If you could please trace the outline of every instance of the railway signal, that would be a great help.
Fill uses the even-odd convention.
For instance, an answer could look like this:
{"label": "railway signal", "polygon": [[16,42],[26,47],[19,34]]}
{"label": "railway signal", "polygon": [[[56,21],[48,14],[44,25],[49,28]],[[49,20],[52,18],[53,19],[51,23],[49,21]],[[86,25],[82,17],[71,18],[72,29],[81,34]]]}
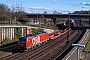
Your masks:
{"label": "railway signal", "polygon": [[79,47],[85,47],[85,45],[77,44],[72,44],[72,46],[76,46],[77,48],[77,56],[76,60],[79,60]]}

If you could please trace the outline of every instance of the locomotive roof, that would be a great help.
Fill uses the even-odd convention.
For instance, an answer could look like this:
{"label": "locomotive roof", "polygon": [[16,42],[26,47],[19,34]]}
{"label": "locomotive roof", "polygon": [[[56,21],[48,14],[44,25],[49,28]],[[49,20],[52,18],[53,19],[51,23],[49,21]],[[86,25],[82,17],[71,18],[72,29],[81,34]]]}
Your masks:
{"label": "locomotive roof", "polygon": [[20,39],[24,38],[26,37],[20,37]]}
{"label": "locomotive roof", "polygon": [[33,37],[42,35],[46,33],[47,32],[39,32],[36,34],[29,34],[25,37],[31,37],[32,38]]}

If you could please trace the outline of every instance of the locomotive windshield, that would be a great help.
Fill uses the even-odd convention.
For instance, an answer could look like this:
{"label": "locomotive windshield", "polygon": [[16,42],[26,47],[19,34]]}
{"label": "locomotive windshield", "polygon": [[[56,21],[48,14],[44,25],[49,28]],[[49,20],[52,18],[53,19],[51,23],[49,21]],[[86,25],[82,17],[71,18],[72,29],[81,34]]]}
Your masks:
{"label": "locomotive windshield", "polygon": [[19,40],[20,43],[26,43],[26,38],[25,37],[21,37]]}

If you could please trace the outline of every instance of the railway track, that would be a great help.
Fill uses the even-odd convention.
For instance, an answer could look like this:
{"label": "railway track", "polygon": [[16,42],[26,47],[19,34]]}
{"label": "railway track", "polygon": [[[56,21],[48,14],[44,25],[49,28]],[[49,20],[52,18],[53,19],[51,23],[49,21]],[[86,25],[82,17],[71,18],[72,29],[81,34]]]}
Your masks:
{"label": "railway track", "polygon": [[0,48],[0,50],[3,50],[8,51],[12,48],[18,46],[18,44],[15,44],[13,45],[2,48]]}
{"label": "railway track", "polygon": [[[38,60],[43,60],[44,59],[44,60],[50,60],[50,59],[52,60],[55,59],[53,57],[55,57],[55,54],[58,54],[58,53],[61,54],[64,51],[64,49],[67,49],[65,48],[69,44],[64,41],[68,38],[65,38],[65,39],[60,40],[51,47],[49,47],[48,49],[44,51],[43,53],[41,53],[33,58],[29,58],[29,57],[23,60],[27,60],[30,59],[30,60],[36,60],[37,58]],[[58,51],[60,51],[58,52]],[[52,56],[54,56],[52,57]],[[75,33],[76,34],[76,33]],[[60,48],[60,49],[59,49]],[[45,53],[46,53],[46,54]],[[51,58],[50,58],[51,57]]]}
{"label": "railway track", "polygon": [[18,49],[17,45],[18,47],[18,44],[16,44],[2,48],[0,48],[0,58],[2,58],[4,56],[9,55],[15,52],[16,50],[14,49]]}
{"label": "railway track", "polygon": [[[52,41],[48,42],[47,44],[37,47],[37,48],[31,51],[28,51],[23,53],[16,53],[9,56],[8,56],[4,58],[2,58],[1,60],[27,60],[30,59],[30,60],[40,60],[40,59],[43,59],[44,57],[50,53],[54,52],[54,51],[57,51],[55,49],[59,47],[61,48],[61,50],[66,46],[67,46],[68,43],[66,43],[66,40],[67,40],[67,34],[64,35]],[[70,31],[70,35],[74,36],[75,34],[78,34],[78,32],[77,31]],[[49,55],[49,57],[47,57],[47,59],[50,58],[51,55]],[[59,49],[58,51],[60,51]],[[74,35],[73,34],[74,34]],[[71,38],[70,38],[71,39]],[[38,59],[37,59],[38,58]]]}
{"label": "railway track", "polygon": [[[72,38],[71,37],[69,41],[71,42],[69,43],[66,45],[65,46],[63,50],[62,48],[62,50],[57,52],[56,55],[54,52],[55,56],[54,54],[50,59],[49,57],[49,60],[53,60],[54,59],[55,60],[63,54],[72,44],[73,43],[79,38],[82,33],[82,32],[82,31],[78,33],[80,34],[75,34]],[[62,47],[58,47],[60,48]],[[60,50],[61,49],[59,49],[59,50]]]}

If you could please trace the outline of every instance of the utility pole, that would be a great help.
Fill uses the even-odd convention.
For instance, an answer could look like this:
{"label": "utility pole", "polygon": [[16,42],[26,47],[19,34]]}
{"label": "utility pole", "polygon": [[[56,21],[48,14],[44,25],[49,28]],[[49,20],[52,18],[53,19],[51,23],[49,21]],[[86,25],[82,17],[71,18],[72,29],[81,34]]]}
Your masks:
{"label": "utility pole", "polygon": [[70,32],[70,11],[69,13],[69,17],[68,22],[69,20],[68,25],[68,29],[67,40],[67,44],[69,42]]}

